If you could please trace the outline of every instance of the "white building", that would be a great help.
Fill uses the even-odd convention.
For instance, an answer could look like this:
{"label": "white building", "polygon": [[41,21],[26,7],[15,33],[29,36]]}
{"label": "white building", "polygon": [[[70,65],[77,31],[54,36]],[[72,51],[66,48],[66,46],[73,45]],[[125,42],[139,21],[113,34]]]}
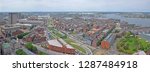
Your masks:
{"label": "white building", "polygon": [[133,54],[134,55],[145,55],[147,54],[143,51],[139,51]]}
{"label": "white building", "polygon": [[120,24],[121,23],[116,23],[116,30],[120,30],[121,29]]}

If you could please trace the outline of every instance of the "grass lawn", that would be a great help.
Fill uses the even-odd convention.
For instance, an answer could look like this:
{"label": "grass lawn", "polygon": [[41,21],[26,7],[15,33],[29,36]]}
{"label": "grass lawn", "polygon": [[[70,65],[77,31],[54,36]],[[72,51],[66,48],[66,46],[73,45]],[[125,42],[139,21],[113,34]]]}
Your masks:
{"label": "grass lawn", "polygon": [[127,33],[118,43],[117,41],[117,47],[119,51],[129,54],[132,54],[138,51],[138,50],[142,50],[146,52],[146,51],[150,50],[150,43],[145,40],[140,38],[140,37],[132,35],[132,34]]}
{"label": "grass lawn", "polygon": [[78,50],[79,51],[81,51],[84,55],[86,52],[83,48],[76,44],[73,40],[69,38],[65,35],[65,36],[61,34],[61,32],[53,28],[50,28],[48,29],[52,31],[52,36],[53,34],[54,38],[62,38],[63,40],[74,48]]}
{"label": "grass lawn", "polygon": [[39,50],[37,54],[40,55],[48,55],[45,53],[40,51]]}
{"label": "grass lawn", "polygon": [[65,42],[69,44],[74,48],[84,53],[85,55],[86,52],[83,48],[79,46],[72,40],[68,38],[64,39]]}

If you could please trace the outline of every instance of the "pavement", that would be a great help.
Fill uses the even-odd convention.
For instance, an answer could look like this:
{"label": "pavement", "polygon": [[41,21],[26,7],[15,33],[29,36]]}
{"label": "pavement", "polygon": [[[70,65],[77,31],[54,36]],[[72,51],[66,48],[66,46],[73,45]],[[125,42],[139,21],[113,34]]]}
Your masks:
{"label": "pavement", "polygon": [[86,54],[89,55],[93,55],[92,51],[90,50],[89,46],[79,41],[75,38],[69,35],[68,35],[70,39],[74,40],[77,44],[86,50]]}
{"label": "pavement", "polygon": [[[77,45],[82,46],[80,47],[84,48],[85,51],[86,49],[86,55],[93,55],[92,51],[90,50],[89,46],[79,41],[73,37],[72,37],[68,34],[66,33],[68,37],[69,35],[69,38],[75,41]],[[51,31],[48,29],[47,27],[47,31]],[[64,33],[65,33],[65,32],[64,31]],[[51,33],[51,35],[52,35],[52,34]]]}
{"label": "pavement", "polygon": [[26,48],[22,48],[23,51],[27,53],[27,55],[37,55],[27,49]]}
{"label": "pavement", "polygon": [[108,49],[99,48],[97,49],[96,49],[93,51],[94,55],[106,55],[108,53]]}

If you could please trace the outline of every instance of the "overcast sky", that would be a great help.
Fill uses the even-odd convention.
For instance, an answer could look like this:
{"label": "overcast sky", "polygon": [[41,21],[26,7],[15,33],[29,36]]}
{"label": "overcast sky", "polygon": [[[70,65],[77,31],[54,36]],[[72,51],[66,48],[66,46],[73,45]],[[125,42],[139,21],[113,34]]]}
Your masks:
{"label": "overcast sky", "polygon": [[110,12],[150,12],[150,0],[0,0],[0,12],[22,12],[26,11],[24,12],[37,11],[102,11],[107,12],[105,11]]}

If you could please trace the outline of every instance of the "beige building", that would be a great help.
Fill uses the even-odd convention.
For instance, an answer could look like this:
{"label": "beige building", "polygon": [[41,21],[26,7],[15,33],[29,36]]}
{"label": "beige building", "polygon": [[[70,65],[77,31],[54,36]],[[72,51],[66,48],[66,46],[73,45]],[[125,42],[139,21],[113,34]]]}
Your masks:
{"label": "beige building", "polygon": [[13,34],[12,33],[21,28],[20,26],[12,25],[8,24],[10,25],[4,25],[0,27],[1,30],[0,30],[3,34],[5,37],[9,37]]}

